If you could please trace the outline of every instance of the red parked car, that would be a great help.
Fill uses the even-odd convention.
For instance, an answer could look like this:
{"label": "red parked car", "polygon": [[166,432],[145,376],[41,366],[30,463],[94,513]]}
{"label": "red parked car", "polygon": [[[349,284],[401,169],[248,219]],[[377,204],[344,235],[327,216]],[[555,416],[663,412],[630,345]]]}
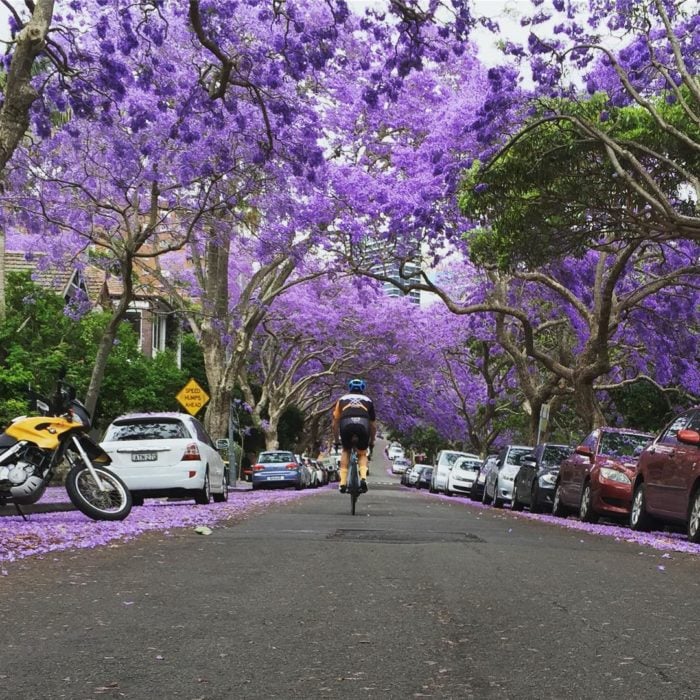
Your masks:
{"label": "red parked car", "polygon": [[634,530],[649,531],[656,522],[683,523],[687,525],[688,540],[700,544],[700,405],[677,416],[640,455],[638,471],[634,483],[634,493],[632,509],[630,515],[630,525]]}
{"label": "red parked car", "polygon": [[611,517],[628,517],[631,509],[633,490],[632,486],[636,473],[637,458],[642,448],[653,440],[653,435],[633,430],[602,427],[591,432],[569,457],[561,463],[553,499],[553,515],[563,517],[572,512],[578,512],[580,519],[585,522],[596,523],[601,515]]}

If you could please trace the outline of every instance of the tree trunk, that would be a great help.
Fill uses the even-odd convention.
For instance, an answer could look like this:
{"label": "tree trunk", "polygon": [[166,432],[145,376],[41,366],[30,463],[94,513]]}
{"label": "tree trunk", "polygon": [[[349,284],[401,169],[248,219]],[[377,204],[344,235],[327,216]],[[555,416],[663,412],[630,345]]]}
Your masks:
{"label": "tree trunk", "polygon": [[279,448],[278,433],[279,422],[282,411],[271,411],[268,421],[263,430],[265,436],[266,448],[268,450],[276,450]]}
{"label": "tree trunk", "polygon": [[37,0],[34,6],[31,18],[17,36],[15,49],[6,78],[3,104],[0,110],[0,173],[3,173],[18,144],[29,128],[29,113],[38,94],[31,84],[34,61],[42,50],[52,21],[54,6],[54,0]]}
{"label": "tree trunk", "polygon": [[205,417],[205,425],[208,433],[213,440],[224,438],[228,438],[229,432],[229,422],[232,394],[232,390],[227,388],[224,384],[220,384],[213,388],[210,385],[211,393],[210,400],[207,406]]}
{"label": "tree trunk", "polygon": [[118,327],[124,314],[115,313],[110,320],[100,341],[97,352],[89,385],[85,399],[85,405],[90,416],[94,417],[98,398],[105,373],[108,359],[114,345]]}
{"label": "tree trunk", "polygon": [[226,351],[215,331],[207,329],[202,334],[202,343],[204,364],[209,388],[210,400],[207,406],[204,421],[205,428],[213,440],[228,437],[228,429],[233,389],[228,380]]}
{"label": "tree trunk", "polygon": [[529,439],[528,444],[534,446],[537,444],[538,431],[539,427],[539,418],[541,403],[535,402],[530,402],[531,410],[529,416]]}
{"label": "tree trunk", "polygon": [[583,379],[574,380],[574,404],[577,415],[582,419],[585,429],[587,432],[607,424],[601,408],[593,386],[593,380]]}

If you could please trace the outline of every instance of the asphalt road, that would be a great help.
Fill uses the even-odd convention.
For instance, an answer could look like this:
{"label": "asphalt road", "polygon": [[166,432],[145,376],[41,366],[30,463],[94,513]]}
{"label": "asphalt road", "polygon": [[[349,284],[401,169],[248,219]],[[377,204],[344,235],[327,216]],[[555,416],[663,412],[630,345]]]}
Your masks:
{"label": "asphalt road", "polygon": [[164,698],[173,699],[256,698],[698,698],[697,658],[700,587],[699,558],[676,553],[663,561],[658,552],[632,544],[586,534],[405,489],[376,463],[369,493],[360,498],[357,517],[349,515],[349,498],[328,489],[238,523],[223,524],[207,537],[187,531],[148,536],[115,547],[69,552],[22,562],[0,581],[0,699]]}

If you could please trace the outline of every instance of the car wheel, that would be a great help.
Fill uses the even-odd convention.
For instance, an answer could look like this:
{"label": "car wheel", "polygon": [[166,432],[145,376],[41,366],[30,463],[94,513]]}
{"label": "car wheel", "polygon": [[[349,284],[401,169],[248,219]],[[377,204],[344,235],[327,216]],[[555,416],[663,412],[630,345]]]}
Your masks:
{"label": "car wheel", "polygon": [[689,542],[700,543],[700,489],[696,489],[691,499],[689,511],[687,533]]}
{"label": "car wheel", "polygon": [[196,505],[206,505],[210,503],[211,499],[211,488],[210,483],[209,472],[208,469],[205,473],[204,482],[203,488],[195,492],[194,498]]}
{"label": "car wheel", "polygon": [[631,508],[629,524],[631,529],[635,531],[648,532],[652,529],[653,519],[647,514],[646,507],[645,484],[641,481],[635,489]]}
{"label": "car wheel", "polygon": [[568,511],[566,507],[562,504],[561,499],[561,488],[559,483],[557,483],[554,494],[553,501],[552,514],[556,517],[565,517],[568,515]]}
{"label": "car wheel", "polygon": [[514,489],[511,507],[511,511],[518,512],[523,511],[524,505],[517,497],[517,491],[518,490]]}
{"label": "car wheel", "polygon": [[494,485],[494,494],[492,498],[492,506],[495,508],[502,508],[504,504],[504,501],[498,497],[498,482],[499,484],[498,477]]}
{"label": "car wheel", "polygon": [[592,492],[590,482],[587,482],[584,487],[579,508],[579,519],[583,522],[594,524],[598,522],[599,516],[594,510],[592,504]]}
{"label": "car wheel", "polygon": [[228,477],[227,472],[225,469],[223,472],[221,488],[221,492],[213,494],[213,498],[214,502],[224,502],[228,501],[229,496],[228,489]]}
{"label": "car wheel", "polygon": [[535,482],[532,487],[531,496],[531,500],[530,509],[531,513],[536,514],[543,512],[543,509],[539,499],[539,490]]}

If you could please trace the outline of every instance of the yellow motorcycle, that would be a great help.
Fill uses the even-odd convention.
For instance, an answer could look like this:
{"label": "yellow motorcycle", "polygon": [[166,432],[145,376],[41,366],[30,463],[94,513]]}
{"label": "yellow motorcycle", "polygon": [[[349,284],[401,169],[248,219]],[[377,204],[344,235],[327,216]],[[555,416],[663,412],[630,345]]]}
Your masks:
{"label": "yellow motorcycle", "polygon": [[15,419],[0,436],[0,505],[14,504],[19,514],[23,516],[21,506],[36,503],[43,495],[59,465],[66,459],[70,467],[65,480],[65,485],[69,498],[76,508],[93,520],[121,520],[127,517],[132,507],[131,493],[120,477],[109,469],[110,457],[89,435],[91,424],[90,416],[86,408],[76,397],[75,389],[64,382],[61,375],[54,395],[50,400],[30,390],[30,402],[40,415],[36,417],[21,416]]}

